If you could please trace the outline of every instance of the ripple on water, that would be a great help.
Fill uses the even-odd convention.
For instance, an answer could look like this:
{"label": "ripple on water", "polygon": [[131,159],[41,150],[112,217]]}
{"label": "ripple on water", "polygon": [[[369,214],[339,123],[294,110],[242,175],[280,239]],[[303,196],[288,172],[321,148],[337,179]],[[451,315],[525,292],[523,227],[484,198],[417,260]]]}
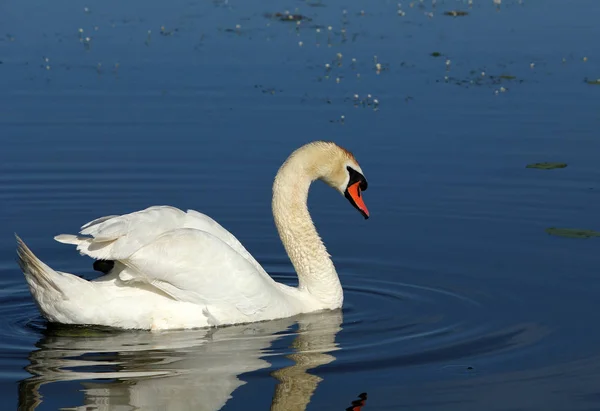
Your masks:
{"label": "ripple on water", "polygon": [[[484,302],[446,290],[406,283],[382,280],[346,268],[350,263],[342,261],[339,265],[345,288],[345,304],[342,311],[326,312],[273,321],[204,330],[158,332],[132,331],[124,332],[95,327],[72,327],[48,325],[40,317],[23,282],[2,284],[3,304],[0,309],[5,338],[2,343],[3,352],[24,352],[35,343],[36,348],[28,354],[27,371],[34,376],[21,383],[24,390],[38,390],[41,384],[69,381],[111,380],[110,384],[103,383],[104,396],[113,397],[123,390],[139,390],[138,397],[143,390],[152,390],[153,394],[169,390],[187,399],[186,406],[203,403],[202,396],[223,404],[234,390],[250,378],[274,378],[281,382],[291,380],[310,385],[307,370],[318,367],[317,375],[365,370],[406,367],[433,363],[441,370],[450,373],[465,371],[474,357],[512,351],[517,353],[536,339],[525,337],[536,327],[515,324],[511,327],[499,329],[489,320],[489,312]],[[290,284],[297,282],[289,263],[274,259],[266,262],[265,267],[277,280]],[[352,264],[356,270],[362,271],[361,266]],[[153,377],[161,377],[158,384]]]}

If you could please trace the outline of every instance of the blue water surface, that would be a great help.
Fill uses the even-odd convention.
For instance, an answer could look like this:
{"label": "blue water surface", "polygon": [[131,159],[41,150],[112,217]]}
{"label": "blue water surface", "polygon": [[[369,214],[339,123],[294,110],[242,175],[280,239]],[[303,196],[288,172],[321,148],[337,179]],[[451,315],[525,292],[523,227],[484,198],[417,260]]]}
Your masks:
{"label": "blue water surface", "polygon": [[[600,78],[600,3],[595,0],[418,0],[397,2],[348,0],[266,1],[216,0],[41,2],[6,0],[0,6],[0,388],[6,409],[169,410],[344,410],[363,392],[369,394],[363,410],[591,410],[600,408],[600,332],[595,329],[599,306],[598,238],[567,238],[547,234],[548,227],[600,230],[598,207],[600,196],[600,85],[588,84]],[[366,222],[344,199],[320,182],[312,186],[308,207],[333,259],[345,290],[344,310],[219,329],[152,333],[47,324],[39,314],[15,260],[15,231],[50,267],[94,279],[91,260],[52,239],[55,234],[73,233],[93,218],[164,204],[205,212],[233,232],[275,279],[295,285],[295,274],[276,233],[270,209],[272,179],[285,158],[301,144],[322,139],[335,141],[355,154],[370,184],[364,197],[372,216]],[[566,168],[551,170],[526,169],[527,164],[547,161],[568,163]],[[458,10],[469,14],[453,17],[443,13]]]}

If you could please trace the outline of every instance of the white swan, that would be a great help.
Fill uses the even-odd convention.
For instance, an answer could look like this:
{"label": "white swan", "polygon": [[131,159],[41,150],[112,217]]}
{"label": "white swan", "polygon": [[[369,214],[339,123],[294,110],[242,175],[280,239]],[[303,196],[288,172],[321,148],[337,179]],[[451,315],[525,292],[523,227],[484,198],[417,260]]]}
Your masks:
{"label": "white swan", "polygon": [[333,263],[311,220],[307,206],[309,186],[315,179],[321,179],[344,195],[367,219],[369,214],[360,192],[368,188],[363,172],[352,154],[334,143],[318,141],[303,146],[290,155],[278,171],[273,186],[272,212],[281,239],[300,280],[297,288],[275,282],[233,235],[208,216],[192,210],[185,212],[174,207],[156,206],[126,215],[102,217],[84,225],[79,235],[60,235],[54,238],[59,242],[76,245],[80,253],[114,265],[107,274],[91,282],[74,275],[53,270],[37,258],[17,236],[19,261],[32,294],[42,313],[49,321],[68,324],[100,325],[130,329],[149,329],[154,330],[196,328],[270,320],[315,311],[341,308],[343,300],[343,291]]}

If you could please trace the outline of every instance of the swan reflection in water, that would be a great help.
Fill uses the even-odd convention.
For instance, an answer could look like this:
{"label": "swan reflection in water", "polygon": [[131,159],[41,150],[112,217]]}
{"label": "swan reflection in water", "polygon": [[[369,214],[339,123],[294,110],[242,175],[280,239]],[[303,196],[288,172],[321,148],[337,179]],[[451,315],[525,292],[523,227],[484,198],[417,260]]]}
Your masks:
{"label": "swan reflection in water", "polygon": [[[293,365],[275,370],[270,374],[278,381],[270,409],[276,411],[294,411],[305,410],[321,379],[307,371],[336,360],[331,353],[339,348],[335,342],[336,334],[341,330],[342,312],[337,310],[272,321],[218,328],[187,331],[149,332],[119,332],[85,328],[61,327],[48,329],[45,336],[35,345],[39,348],[29,355],[30,365],[26,368],[33,376],[21,382],[19,388],[19,410],[34,410],[44,402],[57,404],[57,408],[107,410],[185,410],[204,411],[221,409],[232,396],[235,390],[245,383],[241,374],[271,367],[268,356],[279,355],[269,348],[278,339],[293,335],[292,352],[286,357],[293,361]],[[73,404],[77,397],[64,395],[63,390],[52,390],[52,394],[61,397],[55,398],[40,395],[40,386],[62,381],[80,381],[84,396],[81,404]],[[93,380],[111,380],[106,382]]]}

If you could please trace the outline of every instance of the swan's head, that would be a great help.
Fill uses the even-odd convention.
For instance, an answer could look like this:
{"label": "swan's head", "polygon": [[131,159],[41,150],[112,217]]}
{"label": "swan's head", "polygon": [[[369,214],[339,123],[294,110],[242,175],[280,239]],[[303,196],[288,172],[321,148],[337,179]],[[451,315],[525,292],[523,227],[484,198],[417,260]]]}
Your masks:
{"label": "swan's head", "polygon": [[362,214],[365,219],[369,219],[369,212],[364,202],[362,192],[368,189],[368,183],[361,168],[352,153],[341,147],[334,145],[337,149],[338,153],[334,156],[330,173],[323,176],[322,179],[332,187],[336,189],[347,198],[350,203]]}
{"label": "swan's head", "polygon": [[322,142],[320,141],[309,144],[311,155],[314,160],[314,169],[311,171],[315,179],[320,179],[322,180],[345,196],[352,205],[362,214],[365,219],[369,219],[369,212],[364,202],[362,192],[367,190],[368,184],[363,172],[356,159],[351,152],[331,142]]}

